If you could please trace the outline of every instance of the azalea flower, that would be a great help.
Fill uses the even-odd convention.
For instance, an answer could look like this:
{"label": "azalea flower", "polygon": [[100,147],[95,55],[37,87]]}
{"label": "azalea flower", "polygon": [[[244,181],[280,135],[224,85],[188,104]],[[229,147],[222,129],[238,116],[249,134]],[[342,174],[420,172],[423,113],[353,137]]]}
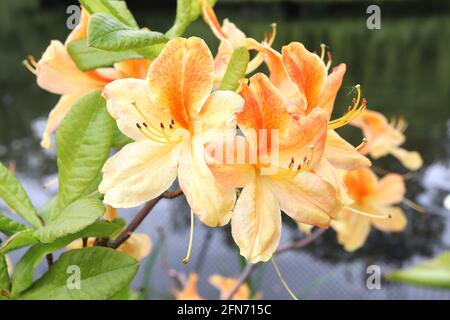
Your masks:
{"label": "azalea flower", "polygon": [[[205,21],[209,26],[216,37],[221,41],[214,62],[214,86],[219,87],[222,81],[232,54],[235,49],[241,46],[246,46],[250,39],[233,23],[226,19],[225,18],[221,27],[213,9],[206,0],[201,0],[202,14]],[[259,52],[249,63],[246,70],[246,75],[256,70],[264,61],[264,55]],[[274,41],[276,34],[276,24],[272,24],[272,30],[271,34],[265,36],[264,42],[270,46]]]}
{"label": "azalea flower", "polygon": [[173,292],[177,300],[203,300],[203,298],[198,292],[197,286],[198,280],[198,276],[196,273],[192,273],[190,274],[189,274],[188,278],[184,287],[182,290],[174,289]]}
{"label": "azalea flower", "polygon": [[147,80],[131,79],[118,80],[106,85],[104,92],[109,112],[117,121],[118,126],[121,131],[135,141],[127,145],[106,162],[103,170],[104,176],[99,188],[100,192],[104,194],[104,202],[116,208],[135,207],[162,194],[173,183],[177,176],[180,185],[193,212],[208,226],[221,226],[229,221],[236,197],[234,190],[221,188],[216,182],[204,159],[204,144],[221,138],[221,134],[228,128],[235,128],[235,114],[242,110],[243,100],[238,94],[230,91],[212,91],[214,76],[214,63],[212,55],[203,40],[193,37],[188,39],[176,38],[168,42],[158,58],[154,60],[150,67]]}
{"label": "azalea flower", "polygon": [[320,56],[307,50],[300,42],[293,42],[283,47],[281,54],[266,44],[262,44],[249,40],[249,46],[265,54],[266,60],[270,73],[270,80],[278,88],[285,103],[287,111],[296,119],[300,119],[316,109],[323,110],[328,121],[328,129],[323,156],[320,161],[313,167],[317,174],[334,186],[338,193],[339,198],[343,206],[350,204],[352,201],[348,196],[345,186],[338,170],[354,170],[370,166],[370,161],[358,152],[359,147],[354,147],[339,135],[335,130],[347,124],[359,116],[366,106],[365,100],[361,98],[360,86],[356,86],[357,96],[345,115],[335,120],[331,119],[337,94],[341,86],[346,70],[346,64],[341,64],[336,67],[328,74],[331,64],[331,54],[328,54],[328,62],[324,63],[326,47],[322,45],[322,51]]}
{"label": "azalea flower", "polygon": [[36,75],[38,85],[45,90],[61,96],[58,102],[49,115],[41,142],[42,146],[47,149],[51,147],[51,135],[59,126],[62,120],[78,99],[92,91],[103,89],[106,84],[116,79],[133,77],[138,78],[145,78],[150,62],[146,59],[128,60],[114,64],[114,68],[105,68],[89,71],[83,71],[79,69],[69,54],[66,47],[69,42],[76,40],[85,39],[87,36],[87,30],[90,18],[89,14],[83,7],[80,23],[69,35],[64,44],[56,40],[51,41],[49,46],[44,53],[41,59],[37,63],[31,55],[28,61],[24,62],[28,69]]}
{"label": "azalea flower", "polygon": [[[120,246],[116,249],[119,251],[125,253],[139,261],[148,256],[151,252],[152,244],[150,237],[146,234],[142,233],[132,233],[128,239]],[[105,215],[104,213],[103,219],[107,221],[112,221],[117,219],[117,209],[107,205]],[[67,246],[68,250],[83,248],[83,239],[77,239]],[[95,244],[95,238],[87,238],[87,247],[93,247]]]}
{"label": "azalea flower", "polygon": [[348,251],[354,251],[362,247],[366,240],[369,234],[371,226],[382,231],[391,232],[399,232],[404,230],[407,224],[406,216],[401,208],[394,206],[402,201],[405,193],[405,185],[402,177],[398,174],[388,174],[379,180],[375,174],[368,168],[347,172],[344,179],[351,197],[355,202],[348,207],[344,208],[337,221],[333,221],[332,227],[337,231],[338,237],[338,242]]}
{"label": "azalea flower", "polygon": [[[232,291],[236,286],[238,282],[238,279],[234,278],[225,277],[217,274],[215,274],[209,277],[209,283],[217,288],[220,292],[220,300],[226,300],[229,296]],[[249,300],[251,297],[251,292],[249,287],[247,283],[243,283],[239,288],[235,294],[231,298],[231,300]]]}
{"label": "azalea flower", "polygon": [[[296,119],[286,111],[286,107],[280,93],[264,74],[259,73],[251,78],[249,86],[243,80],[239,91],[245,102],[244,110],[237,116],[238,124],[246,138],[246,143],[238,143],[234,145],[236,156],[245,155],[245,160],[239,164],[230,165],[225,161],[220,162],[216,154],[212,155],[210,164],[217,180],[225,187],[243,187],[231,218],[232,235],[240,250],[241,255],[253,263],[270,259],[279,243],[281,231],[281,210],[298,222],[327,227],[340,207],[334,187],[309,170],[320,160],[324,151],[327,129],[327,118],[323,110],[317,109],[300,119]],[[267,132],[266,139],[261,138],[259,134]],[[237,142],[242,141],[243,137],[237,137]]]}
{"label": "azalea flower", "polygon": [[415,151],[408,151],[400,147],[404,143],[406,139],[403,133],[407,126],[407,123],[401,118],[390,123],[380,112],[365,110],[360,117],[353,120],[352,124],[362,129],[364,134],[368,139],[368,143],[359,150],[363,154],[368,154],[375,159],[377,159],[390,154],[395,157],[409,170],[417,170],[422,166],[423,161],[419,153]]}

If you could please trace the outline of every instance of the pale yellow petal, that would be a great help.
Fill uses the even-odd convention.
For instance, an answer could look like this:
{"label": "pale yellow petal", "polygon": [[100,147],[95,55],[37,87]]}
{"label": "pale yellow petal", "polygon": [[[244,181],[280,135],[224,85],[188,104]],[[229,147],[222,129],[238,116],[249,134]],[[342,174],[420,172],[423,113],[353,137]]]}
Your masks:
{"label": "pale yellow petal", "polygon": [[240,250],[240,254],[246,258],[249,262],[254,263],[261,261],[267,261],[271,258],[279,243],[281,232],[281,214],[279,205],[275,196],[265,180],[259,177],[256,177],[244,187],[236,203],[231,222],[232,231],[232,235]]}
{"label": "pale yellow petal", "polygon": [[297,222],[305,223],[325,228],[329,226],[332,218],[335,217],[341,206],[335,190],[332,185],[326,182],[316,175],[309,172],[303,172],[292,178],[274,179],[270,178],[270,187],[273,193],[276,197],[282,210]]}
{"label": "pale yellow petal", "polygon": [[324,157],[334,166],[341,169],[350,170],[356,170],[362,168],[371,166],[371,163],[369,159],[362,155],[350,144],[341,137],[333,130],[328,130],[327,136],[325,144]]}
{"label": "pale yellow petal", "polygon": [[357,250],[363,246],[368,236],[370,231],[371,221],[369,218],[353,213],[352,213],[343,221],[338,221],[341,222],[341,228],[338,228],[338,242],[343,246],[346,251],[352,252]]}
{"label": "pale yellow petal", "polygon": [[405,214],[401,208],[395,207],[390,207],[385,208],[377,209],[380,210],[380,214],[386,214],[386,213],[390,214],[390,219],[373,219],[371,220],[374,227],[382,231],[391,232],[399,232],[403,231],[406,227],[407,223],[407,219]]}
{"label": "pale yellow petal", "polygon": [[171,186],[176,177],[179,157],[179,146],[173,145],[156,143],[149,140],[138,141],[127,145],[107,161],[103,169],[103,179],[99,187],[99,191],[104,194],[104,202],[116,208],[122,208],[135,207],[158,196]]}
{"label": "pale yellow petal", "polygon": [[85,94],[83,93],[75,93],[71,94],[66,94],[61,97],[56,105],[49,114],[42,138],[41,145],[43,148],[50,149],[52,145],[51,142],[51,135],[59,126],[64,117],[65,117],[71,108],[77,101],[80,98]]}
{"label": "pale yellow petal", "polygon": [[146,234],[142,233],[133,233],[117,250],[125,253],[129,255],[139,261],[148,256],[151,252],[152,244],[150,237]]}
{"label": "pale yellow petal", "polygon": [[421,155],[416,151],[409,151],[402,148],[395,148],[391,150],[391,154],[399,160],[405,168],[415,171],[421,168],[423,164],[423,161]]}
{"label": "pale yellow petal", "polygon": [[229,222],[236,197],[234,189],[226,189],[221,187],[216,181],[204,158],[204,149],[203,144],[194,141],[191,145],[186,146],[183,151],[178,168],[178,178],[180,186],[183,191],[190,206],[193,211],[203,223],[211,227],[224,225]]}
{"label": "pale yellow petal", "polygon": [[398,174],[388,174],[381,179],[380,179],[376,188],[373,192],[369,194],[369,202],[376,202],[389,205],[400,203],[403,199],[406,192],[406,188],[404,180],[402,176]]}
{"label": "pale yellow petal", "polygon": [[203,300],[203,299],[198,292],[197,286],[198,282],[198,275],[194,273],[191,273],[188,278],[185,287],[181,290],[173,290],[175,294],[177,300]]}

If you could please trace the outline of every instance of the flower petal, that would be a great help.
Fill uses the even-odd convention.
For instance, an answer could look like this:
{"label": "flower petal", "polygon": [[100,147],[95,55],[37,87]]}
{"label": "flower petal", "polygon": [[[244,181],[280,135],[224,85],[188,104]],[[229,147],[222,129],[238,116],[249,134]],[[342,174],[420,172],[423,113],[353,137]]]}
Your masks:
{"label": "flower petal", "polygon": [[406,191],[404,180],[402,176],[398,174],[386,174],[379,182],[376,188],[370,195],[371,201],[389,205],[400,203],[403,199]]}
{"label": "flower petal", "polygon": [[259,177],[255,177],[252,181],[245,185],[236,203],[231,222],[232,231],[232,235],[240,250],[240,254],[246,258],[249,262],[254,263],[261,261],[267,261],[271,258],[279,243],[281,232],[281,214],[279,205],[277,199],[265,180]]}
{"label": "flower petal", "polygon": [[178,153],[179,149],[178,145],[161,144],[148,140],[144,140],[128,144],[106,162],[103,171],[103,179],[99,187],[99,191],[104,194],[104,202],[116,208],[122,208],[135,207],[158,196],[171,186],[176,177],[179,157]]}
{"label": "flower petal", "polygon": [[234,189],[225,189],[219,186],[215,179],[204,158],[204,148],[202,144],[194,141],[191,145],[186,145],[182,154],[178,169],[178,178],[180,187],[183,191],[192,210],[204,224],[212,227],[217,226],[223,226],[229,222],[236,197]]}
{"label": "flower petal", "polygon": [[148,256],[150,253],[152,247],[152,243],[150,238],[147,234],[143,233],[133,233],[117,250],[125,253],[129,255],[135,259],[139,261]]}
{"label": "flower petal", "polygon": [[399,160],[405,168],[406,168],[413,171],[417,170],[421,168],[423,164],[423,160],[420,154],[416,151],[409,151],[402,148],[394,148],[391,150],[391,154]]}
{"label": "flower petal", "polygon": [[323,90],[327,73],[325,65],[318,55],[310,52],[300,42],[293,42],[282,48],[282,56],[285,67],[290,77],[304,96],[304,108],[307,113],[315,107],[317,107],[318,99]]}
{"label": "flower petal", "polygon": [[309,172],[303,172],[293,178],[275,179],[270,179],[270,188],[277,198],[282,210],[297,222],[313,225],[325,228],[329,226],[332,218],[336,217],[337,212],[341,209],[341,204],[337,198],[336,192],[332,185],[324,181],[318,176]]}
{"label": "flower petal", "polygon": [[209,49],[203,40],[194,36],[188,39],[180,38],[176,38],[168,42],[158,58],[154,60],[150,67],[148,78],[150,98],[155,105],[163,107],[169,108],[176,121],[186,128],[189,127],[189,121],[190,117],[200,112],[213,87],[214,73],[213,57]]}
{"label": "flower petal", "polygon": [[318,99],[317,106],[325,110],[328,116],[328,120],[331,117],[333,110],[336,97],[338,92],[341,87],[342,83],[346,70],[346,64],[341,64],[333,68],[332,73],[327,76],[323,90],[321,94]]}
{"label": "flower petal", "polygon": [[333,130],[329,130],[327,136],[325,145],[324,156],[332,165],[338,168],[348,170],[356,170],[362,168],[371,166],[371,163],[369,159],[362,155],[350,144],[337,134],[337,132]]}
{"label": "flower petal", "polygon": [[[214,274],[209,277],[209,282],[220,291],[220,300],[226,300],[231,292],[237,284],[238,279],[224,277],[220,275]],[[250,297],[250,290],[247,284],[244,283],[233,296],[230,300],[248,300]]]}
{"label": "flower petal", "polygon": [[90,15],[86,9],[82,7],[81,8],[81,15],[79,24],[74,28],[68,36],[65,43],[66,45],[70,42],[76,40],[82,39],[86,39],[87,35],[88,27],[90,19]]}
{"label": "flower petal", "polygon": [[377,177],[371,170],[367,168],[361,169],[347,172],[344,178],[344,180],[350,196],[353,200],[361,202],[367,197],[371,195],[377,187],[378,181]]}
{"label": "flower petal", "polygon": [[338,240],[339,244],[343,245],[344,249],[349,252],[352,252],[357,250],[363,246],[370,232],[371,222],[369,218],[352,213],[351,212],[350,216],[343,221],[337,221],[341,224],[341,228],[338,229]]}
{"label": "flower petal", "polygon": [[132,60],[127,60],[119,62],[114,64],[114,69],[118,71],[122,78],[127,78],[146,79],[151,62],[147,59],[130,59]]}
{"label": "flower petal", "polygon": [[77,67],[64,46],[61,42],[54,40],[46,50],[42,57],[37,64],[36,69],[38,85],[45,90],[53,93],[62,95],[77,92],[87,92],[102,88],[105,84],[112,80],[101,77],[94,72],[83,72]]}
{"label": "flower petal", "polygon": [[74,93],[72,94],[68,94],[61,96],[61,97],[56,105],[49,114],[42,138],[41,143],[42,148],[51,149],[51,135],[59,126],[64,117],[65,117],[71,108],[78,100],[80,98],[85,94],[81,93]]}
{"label": "flower petal", "polygon": [[121,79],[112,82],[105,87],[103,94],[107,100],[107,107],[110,114],[117,122],[119,129],[130,138],[137,141],[147,139],[143,132],[138,128],[137,124],[144,128],[143,122],[152,127],[151,131],[161,135],[160,123],[170,123],[170,117],[165,113],[163,109],[154,106],[150,101],[148,94],[147,82],[145,80],[131,79]]}
{"label": "flower petal", "polygon": [[203,299],[198,292],[197,286],[198,280],[198,275],[194,273],[190,273],[185,286],[183,290],[182,291],[174,290],[175,295],[177,300],[203,300]]}
{"label": "flower petal", "polygon": [[385,215],[387,211],[390,215],[390,219],[372,219],[372,223],[374,227],[382,231],[391,232],[398,232],[403,231],[406,227],[407,223],[407,219],[405,214],[401,208],[395,207],[389,207],[382,211]]}

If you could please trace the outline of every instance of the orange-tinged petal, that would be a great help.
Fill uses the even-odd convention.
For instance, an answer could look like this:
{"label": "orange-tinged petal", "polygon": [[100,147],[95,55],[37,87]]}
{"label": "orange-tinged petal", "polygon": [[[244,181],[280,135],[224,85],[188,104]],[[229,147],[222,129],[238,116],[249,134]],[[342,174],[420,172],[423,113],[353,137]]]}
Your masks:
{"label": "orange-tinged petal", "polygon": [[374,227],[382,231],[391,232],[398,232],[403,231],[406,227],[407,223],[407,219],[405,214],[401,208],[395,207],[389,207],[382,210],[385,215],[387,211],[390,215],[390,219],[373,219],[371,220]]}
{"label": "orange-tinged petal", "polygon": [[268,184],[266,179],[256,176],[252,180],[252,181],[245,185],[236,203],[231,221],[232,235],[240,250],[240,254],[252,263],[256,263],[260,261],[267,261],[271,258],[279,243],[281,234],[281,211],[277,199]]}
{"label": "orange-tinged petal", "polygon": [[198,275],[194,273],[191,273],[188,278],[185,286],[183,290],[181,291],[173,290],[175,291],[175,295],[177,300],[203,300],[203,299],[198,292],[197,286],[198,280]]}
{"label": "orange-tinged petal", "polygon": [[325,65],[318,55],[310,52],[300,42],[292,42],[292,43],[282,48],[282,54],[283,62],[288,73],[293,82],[295,83],[304,97],[304,108],[307,113],[315,107],[317,107],[318,99],[323,90],[327,73]]}
{"label": "orange-tinged petal", "polygon": [[213,58],[209,49],[203,40],[195,37],[188,38],[190,39],[178,38],[169,41],[157,59],[151,64],[148,76],[149,92],[152,102],[158,106],[169,108],[175,120],[186,128],[189,128],[191,116],[195,116],[201,110],[213,87],[214,71]]}
{"label": "orange-tinged petal", "polygon": [[403,199],[406,191],[404,180],[402,176],[398,174],[388,174],[381,179],[380,179],[378,184],[376,188],[370,195],[370,201],[379,203],[389,205],[400,203]]}
{"label": "orange-tinged petal", "polygon": [[228,40],[228,36],[224,30],[222,28],[213,9],[206,0],[201,0],[202,16],[204,20],[210,27],[215,36],[222,41],[226,41]]}
{"label": "orange-tinged petal", "polygon": [[365,198],[372,194],[377,188],[378,180],[375,174],[367,168],[351,171],[350,171],[345,175],[344,180],[351,198],[356,201],[361,201]]}
{"label": "orange-tinged petal", "polygon": [[333,130],[329,130],[327,136],[325,145],[324,156],[332,165],[338,168],[348,170],[355,170],[366,167],[370,167],[371,163],[369,159],[362,155],[350,144],[341,137],[339,136],[337,132]]}
{"label": "orange-tinged petal", "polygon": [[116,250],[127,254],[139,261],[148,256],[150,253],[152,247],[152,243],[150,238],[147,234],[143,233],[134,233]]}
{"label": "orange-tinged petal", "polygon": [[400,161],[405,168],[415,171],[421,168],[423,164],[423,160],[420,154],[416,151],[409,151],[402,148],[394,148],[391,150],[391,154]]}
{"label": "orange-tinged petal", "polygon": [[244,102],[243,98],[236,93],[231,91],[225,91],[219,90],[212,93],[205,102],[205,104],[200,113],[200,118],[202,126],[203,132],[206,132],[210,130],[214,130],[219,133],[223,133],[224,129],[235,128],[236,126],[236,115],[243,110]]}
{"label": "orange-tinged petal", "polygon": [[345,221],[339,221],[341,224],[341,228],[338,228],[338,242],[343,246],[346,251],[353,252],[357,250],[363,246],[370,232],[371,222],[369,218],[352,213]]}
{"label": "orange-tinged petal", "polygon": [[74,28],[67,38],[65,43],[66,45],[70,42],[75,40],[86,39],[87,35],[88,27],[90,19],[90,15],[85,8],[81,7],[81,15],[79,24]]}
{"label": "orange-tinged petal", "polygon": [[104,194],[104,202],[116,208],[122,208],[135,207],[158,196],[170,187],[176,178],[179,155],[179,146],[171,144],[163,144],[147,140],[140,141],[128,144],[106,162],[103,171],[103,179],[99,187],[99,191]]}
{"label": "orange-tinged petal", "polygon": [[[231,292],[237,284],[238,279],[224,277],[220,275],[215,274],[209,277],[209,282],[214,286],[220,291],[220,300],[226,300]],[[248,300],[250,297],[250,290],[247,284],[245,283],[240,286],[237,292],[232,296],[231,300]]]}
{"label": "orange-tinged petal", "polygon": [[191,145],[186,145],[182,154],[178,169],[178,178],[180,187],[183,191],[192,210],[204,224],[212,227],[217,226],[223,226],[229,222],[236,197],[234,189],[224,189],[217,183],[205,160],[204,148],[203,144],[196,142],[196,136]]}
{"label": "orange-tinged petal", "polygon": [[309,172],[303,172],[293,178],[275,179],[270,179],[270,187],[277,199],[282,210],[297,222],[305,223],[321,227],[328,227],[332,218],[334,218],[341,207],[341,203],[338,201],[336,192],[332,185],[326,182],[316,175]]}
{"label": "orange-tinged petal", "polygon": [[80,98],[85,94],[83,93],[75,93],[71,94],[66,94],[61,97],[56,105],[49,114],[42,138],[41,145],[43,148],[50,149],[52,145],[51,142],[51,135],[59,126],[64,117],[65,117],[71,108],[78,100]]}
{"label": "orange-tinged petal", "polygon": [[342,205],[342,206],[346,206],[352,204],[353,202],[349,195],[343,178],[343,174],[330,164],[326,158],[322,158],[321,160],[314,168],[315,173],[321,177],[325,181],[332,185],[335,189],[337,193],[338,198]]}
{"label": "orange-tinged petal", "polygon": [[[139,129],[137,123],[143,128],[145,122],[150,128],[151,132],[156,133],[152,136],[163,134],[161,133],[160,123],[164,123],[167,127],[170,122],[170,114],[164,109],[152,104],[148,96],[147,82],[145,80],[131,79],[121,79],[112,82],[105,87],[103,94],[107,100],[107,107],[110,114],[115,119],[120,130],[127,136],[136,141],[143,140],[147,138],[143,130]],[[149,134],[147,129],[145,133]]]}
{"label": "orange-tinged petal", "polygon": [[38,62],[36,68],[37,78],[37,82],[40,87],[50,92],[62,95],[77,92],[88,92],[93,90],[100,89],[111,79],[105,79],[96,75],[95,77],[93,72],[82,72],[76,65],[61,42],[54,40],[46,50],[41,58]]}
{"label": "orange-tinged petal", "polygon": [[327,76],[322,94],[318,98],[317,106],[323,109],[327,112],[328,118],[329,120],[333,111],[335,100],[338,92],[341,87],[342,83],[346,70],[346,64],[341,64],[333,68],[332,73]]}
{"label": "orange-tinged petal", "polygon": [[130,59],[132,60],[127,60],[119,62],[114,64],[114,68],[120,73],[122,78],[129,78],[146,79],[150,65],[151,61],[147,59]]}

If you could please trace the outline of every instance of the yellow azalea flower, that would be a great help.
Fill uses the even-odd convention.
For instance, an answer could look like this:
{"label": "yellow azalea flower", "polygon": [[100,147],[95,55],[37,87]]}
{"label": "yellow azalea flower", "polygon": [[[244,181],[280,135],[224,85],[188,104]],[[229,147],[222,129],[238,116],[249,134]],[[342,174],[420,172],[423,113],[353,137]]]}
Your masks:
{"label": "yellow azalea flower", "polygon": [[338,237],[338,242],[348,251],[354,251],[363,246],[369,234],[371,226],[383,231],[392,232],[398,232],[405,229],[407,222],[405,215],[401,208],[392,206],[399,203],[403,200],[405,192],[405,187],[403,179],[399,174],[388,174],[379,180],[375,174],[368,168],[347,172],[344,179],[351,197],[355,202],[349,207],[343,209],[342,213],[337,221],[333,221],[332,227],[337,231]]}
{"label": "yellow azalea flower", "polygon": [[204,159],[204,143],[220,138],[227,128],[235,128],[235,115],[243,108],[243,100],[236,92],[215,90],[212,94],[214,63],[212,55],[203,40],[193,37],[188,39],[178,38],[171,40],[150,67],[147,80],[129,79],[117,80],[107,85],[104,90],[109,112],[116,120],[121,131],[134,140],[106,162],[103,170],[104,176],[99,188],[100,192],[104,194],[104,202],[117,208],[134,207],[160,195],[172,184],[178,175],[178,181],[193,212],[198,215],[201,221],[209,226],[225,225],[229,220],[235,200],[235,191],[218,186]]}
{"label": "yellow azalea flower", "polygon": [[368,154],[375,159],[391,154],[399,160],[404,166],[410,170],[417,170],[422,166],[423,161],[419,153],[415,151],[408,151],[399,147],[404,143],[406,139],[403,132],[406,128],[407,124],[403,119],[393,120],[390,124],[387,120],[381,113],[373,111],[365,110],[360,117],[352,121],[352,124],[362,129],[364,134],[368,138],[368,143],[361,148],[360,152],[364,154]]}
{"label": "yellow azalea flower", "polygon": [[[224,19],[222,26],[220,24],[215,14],[213,9],[206,0],[200,0],[202,8],[202,15],[205,21],[210,27],[215,36],[221,41],[214,62],[214,86],[219,87],[222,81],[232,54],[235,49],[240,46],[246,46],[249,38],[233,23],[226,19]],[[246,74],[248,74],[254,71],[263,63],[264,59],[263,54],[258,54],[250,61],[247,67]],[[272,23],[272,31],[270,35],[266,35],[265,42],[270,46],[274,41],[276,34],[276,25]]]}
{"label": "yellow azalea flower", "polygon": [[333,110],[336,96],[341,86],[346,69],[346,64],[341,64],[335,67],[329,75],[328,70],[331,64],[331,55],[327,64],[324,63],[325,49],[323,45],[321,57],[314,53],[310,52],[300,42],[294,42],[282,47],[282,54],[265,44],[260,44],[255,41],[250,41],[249,45],[254,49],[264,53],[270,73],[270,80],[280,91],[286,106],[287,111],[296,118],[301,118],[319,108],[325,112],[328,122],[328,130],[323,157],[314,167],[317,174],[334,186],[337,191],[342,205],[347,205],[352,202],[347,193],[345,186],[339,173],[339,169],[354,170],[370,166],[370,161],[359,153],[356,148],[343,139],[335,130],[348,123],[359,115],[365,108],[365,101],[361,97],[360,89],[357,85],[357,97],[346,115],[335,120],[330,120]]}
{"label": "yellow azalea flower", "polygon": [[173,292],[177,300],[203,300],[203,298],[198,292],[197,286],[198,280],[198,275],[195,273],[191,273],[188,277],[185,287],[181,290],[174,289]]}
{"label": "yellow azalea flower", "polygon": [[[327,227],[332,219],[340,208],[340,204],[336,197],[335,188],[308,170],[321,160],[325,144],[327,129],[327,117],[321,109],[314,110],[308,115],[297,120],[288,113],[279,92],[264,74],[259,73],[251,78],[250,85],[242,82],[239,91],[245,101],[244,109],[237,117],[239,127],[246,137],[251,151],[247,156],[248,147],[242,143],[235,143],[236,155],[245,155],[245,163],[232,165],[217,161],[217,156],[213,154],[210,164],[217,179],[223,186],[243,187],[232,216],[231,223],[233,237],[240,249],[241,255],[251,262],[268,261],[279,244],[281,229],[281,210],[298,222]],[[272,137],[273,133],[279,134],[279,144]],[[258,135],[267,131],[267,138],[263,139]],[[256,154],[256,160],[249,159]],[[237,141],[242,140],[238,136]]]}
{"label": "yellow azalea flower", "polygon": [[[117,250],[121,252],[125,253],[137,260],[141,260],[149,255],[151,251],[152,245],[151,239],[147,234],[141,233],[133,233]],[[77,239],[68,245],[67,248],[69,250],[78,249],[83,247],[82,239]],[[87,244],[88,248],[94,246],[95,238],[88,238]]]}
{"label": "yellow azalea flower", "polygon": [[[31,56],[24,64],[36,75],[38,85],[45,90],[58,95],[62,95],[60,99],[49,115],[42,139],[41,144],[44,148],[51,148],[51,135],[59,126],[62,120],[77,100],[89,92],[101,89],[108,83],[116,79],[132,77],[140,78],[144,79],[151,61],[144,59],[129,60],[115,64],[113,68],[105,68],[84,72],[79,69],[67,51],[66,45],[53,39],[41,58],[37,63]],[[85,9],[83,9],[79,25],[73,30],[66,40],[67,45],[71,41],[86,38],[90,16]]]}
{"label": "yellow azalea flower", "polygon": [[[215,274],[209,277],[209,282],[214,286],[220,291],[220,300],[226,300],[238,282],[238,279],[234,278],[230,278]],[[251,297],[251,292],[249,286],[245,283],[243,283],[235,294],[233,295],[232,300],[249,300]]]}

